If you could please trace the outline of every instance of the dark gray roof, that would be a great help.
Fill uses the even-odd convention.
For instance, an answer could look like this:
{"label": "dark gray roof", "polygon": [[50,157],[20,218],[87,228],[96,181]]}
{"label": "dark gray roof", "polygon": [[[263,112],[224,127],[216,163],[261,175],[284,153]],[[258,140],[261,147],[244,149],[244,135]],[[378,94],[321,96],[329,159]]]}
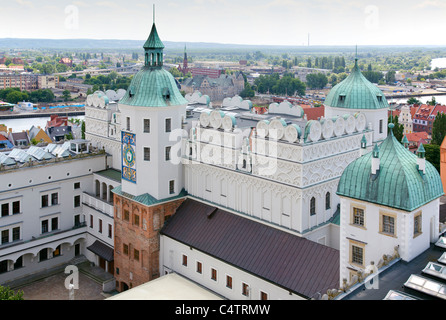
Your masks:
{"label": "dark gray roof", "polygon": [[102,242],[98,240],[96,240],[93,244],[88,247],[87,248],[87,249],[101,257],[106,260],[110,262],[114,260],[114,249],[110,247]]}
{"label": "dark gray roof", "polygon": [[178,209],[162,230],[161,234],[194,248],[236,267],[306,298],[310,298],[318,292],[324,294],[327,290],[339,287],[339,251],[292,234],[203,203],[188,198]]}

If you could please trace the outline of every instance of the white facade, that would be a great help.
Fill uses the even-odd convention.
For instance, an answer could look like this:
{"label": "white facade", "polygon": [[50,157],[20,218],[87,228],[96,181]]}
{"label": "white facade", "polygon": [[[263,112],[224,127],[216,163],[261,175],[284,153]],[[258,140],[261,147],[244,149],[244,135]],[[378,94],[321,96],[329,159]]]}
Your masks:
{"label": "white facade", "polygon": [[[253,275],[238,268],[228,264],[223,261],[214,258],[196,249],[192,249],[188,246],[166,236],[162,236],[160,246],[163,250],[160,251],[160,258],[161,274],[168,274],[172,271],[196,282],[228,299],[235,300],[260,300],[263,292],[268,300],[302,300],[303,298],[287,290]],[[201,273],[197,270],[199,262],[201,265]],[[184,259],[183,256],[186,256],[187,264],[183,264]],[[212,269],[214,269],[215,281],[212,277]],[[244,295],[243,283],[247,288]]]}
{"label": "white facade", "polygon": [[400,118],[399,116],[398,122],[404,126],[404,134],[412,133],[413,131],[413,122],[410,110],[410,106],[408,105],[404,105],[401,109]]}
{"label": "white facade", "polygon": [[[136,183],[122,179],[122,191],[135,195],[147,193],[158,199],[164,199],[177,195],[181,192],[183,184],[183,180],[181,160],[181,145],[182,131],[177,129],[182,128],[182,123],[186,117],[186,105],[163,107],[137,107],[120,104],[119,108],[121,112],[121,131],[135,134],[136,139],[135,153]],[[173,191],[171,188],[171,181],[173,181]]]}
{"label": "white facade", "polygon": [[371,149],[372,131],[355,132],[311,143],[292,143],[282,140],[274,140],[251,135],[250,148],[246,145],[246,139],[249,133],[240,130],[224,131],[196,126],[190,138],[183,141],[185,188],[189,194],[283,228],[293,230],[313,241],[335,248],[339,248],[339,241],[332,234],[332,229],[328,224],[336,211],[339,200],[336,192],[339,179],[348,164],[360,156],[360,142],[364,134]]}
{"label": "white facade", "polygon": [[[340,270],[341,286],[343,279],[351,280],[358,270],[365,270],[373,264],[377,266],[384,255],[394,255],[396,247],[401,259],[408,262],[430,247],[430,242],[435,242],[439,235],[439,198],[411,212],[396,209],[363,201],[347,198],[341,196],[341,225],[340,236],[341,240],[340,255],[341,266]],[[363,214],[363,220],[354,218],[354,208],[362,210]],[[419,227],[415,226],[420,223]]]}
{"label": "white facade", "polygon": [[93,172],[103,170],[105,166],[105,154],[100,153],[95,155],[85,155],[62,159],[54,159],[42,162],[36,161],[30,165],[8,168],[1,168],[0,173],[0,205],[4,210],[0,220],[0,232],[2,236],[0,244],[0,263],[2,263],[2,272],[0,276],[0,284],[68,262],[77,254],[84,254],[86,246],[87,230],[83,223],[82,192],[92,192],[92,178]]}

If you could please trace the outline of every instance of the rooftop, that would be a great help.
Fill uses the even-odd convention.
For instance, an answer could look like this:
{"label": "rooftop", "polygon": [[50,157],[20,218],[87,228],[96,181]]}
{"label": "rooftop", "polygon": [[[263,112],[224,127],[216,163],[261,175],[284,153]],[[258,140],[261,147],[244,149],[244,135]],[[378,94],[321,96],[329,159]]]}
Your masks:
{"label": "rooftop", "polygon": [[176,213],[161,230],[161,234],[214,257],[246,272],[254,275],[305,298],[310,298],[319,292],[324,294],[328,289],[339,288],[339,251],[295,235],[229,212],[219,208],[189,198],[178,208]]}

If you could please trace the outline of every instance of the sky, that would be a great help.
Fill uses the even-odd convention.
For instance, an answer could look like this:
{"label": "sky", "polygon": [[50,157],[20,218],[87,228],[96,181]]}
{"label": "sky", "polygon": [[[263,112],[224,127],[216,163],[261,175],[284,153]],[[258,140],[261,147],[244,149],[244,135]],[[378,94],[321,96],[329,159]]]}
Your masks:
{"label": "sky", "polygon": [[158,32],[162,41],[190,42],[204,42],[261,45],[289,45],[293,46],[314,45],[446,45],[446,0],[356,0],[155,0],[0,0],[0,38],[95,39],[112,39],[145,40],[148,36],[153,20],[153,5],[155,5],[155,20]]}

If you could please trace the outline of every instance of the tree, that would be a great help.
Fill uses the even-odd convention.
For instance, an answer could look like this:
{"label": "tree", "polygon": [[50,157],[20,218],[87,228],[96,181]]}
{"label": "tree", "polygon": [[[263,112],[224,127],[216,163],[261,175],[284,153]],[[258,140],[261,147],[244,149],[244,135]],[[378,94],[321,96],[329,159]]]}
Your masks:
{"label": "tree", "polygon": [[407,100],[407,104],[412,105],[416,104],[418,105],[422,104],[420,103],[422,102],[414,97],[411,97]]}
{"label": "tree", "polygon": [[316,74],[309,74],[306,76],[307,86],[311,89],[320,89],[324,88],[327,84],[328,82],[328,78],[322,73],[318,73]]}
{"label": "tree", "polygon": [[254,91],[249,83],[245,83],[245,86],[244,90],[239,93],[240,97],[245,98],[251,98],[255,96],[255,91]]}
{"label": "tree", "polygon": [[446,114],[442,113],[438,113],[435,118],[434,122],[433,123],[431,144],[434,144],[440,146],[444,139],[446,134]]}
{"label": "tree", "polygon": [[385,77],[386,83],[388,84],[392,84],[396,82],[396,76],[395,78],[396,72],[393,70],[389,70],[391,71],[388,71]]}
{"label": "tree", "polygon": [[426,160],[430,162],[437,170],[440,174],[440,146],[438,145],[431,144],[427,144],[422,146],[425,148],[426,153],[425,154]]}
{"label": "tree", "polygon": [[64,90],[62,93],[62,99],[63,97],[64,101],[69,101],[67,100],[71,99],[71,94],[69,90]]}
{"label": "tree", "polygon": [[[394,116],[392,120],[390,115],[389,117],[388,119],[388,123],[392,123],[394,124],[394,128],[392,130],[393,134],[397,140],[401,143],[404,133],[404,125],[400,124],[398,121],[398,116]],[[388,134],[390,134],[390,130],[388,130]]]}
{"label": "tree", "polygon": [[431,97],[433,98],[429,101],[427,101],[427,104],[433,106],[435,106],[437,104],[436,100],[434,96]]}
{"label": "tree", "polygon": [[9,287],[6,287],[0,286],[0,300],[24,300],[23,297],[23,291],[20,290],[16,292],[12,291]]}

